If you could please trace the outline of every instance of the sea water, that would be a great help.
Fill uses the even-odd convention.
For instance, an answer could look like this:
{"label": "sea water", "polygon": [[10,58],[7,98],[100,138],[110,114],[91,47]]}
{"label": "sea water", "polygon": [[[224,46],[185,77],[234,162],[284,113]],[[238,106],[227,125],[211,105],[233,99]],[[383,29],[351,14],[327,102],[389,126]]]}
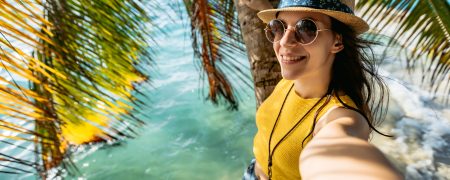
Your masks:
{"label": "sea water", "polygon": [[[160,25],[159,28],[165,30],[167,34],[158,34],[155,40],[158,44],[154,66],[150,68],[150,83],[142,85],[138,88],[148,97],[144,99],[149,104],[149,108],[142,112],[147,125],[143,127],[142,133],[136,139],[131,139],[116,147],[107,147],[101,148],[76,162],[80,167],[81,177],[88,179],[223,179],[236,179],[241,176],[252,155],[252,138],[256,131],[254,120],[256,108],[254,96],[243,96],[238,111],[227,111],[226,106],[215,106],[205,99],[207,90],[201,86],[200,72],[196,66],[198,59],[194,59],[190,38],[190,29],[185,14],[181,14],[184,18],[177,18],[180,14],[169,9],[165,13],[173,13],[156,17],[154,23]],[[244,69],[248,69],[249,64],[245,56],[237,56],[245,65]],[[253,89],[240,87],[235,90],[254,94]]]}
{"label": "sea water", "polygon": [[[229,111],[223,106],[215,106],[209,101],[205,100],[207,87],[200,85],[207,83],[199,77],[200,72],[196,64],[199,60],[193,58],[188,20],[182,7],[169,6],[168,1],[159,1],[162,9],[167,9],[153,21],[168,33],[157,33],[154,37],[158,45],[155,51],[154,64],[147,68],[150,75],[150,82],[137,87],[148,97],[139,97],[149,105],[139,115],[146,123],[137,137],[112,145],[101,145],[79,148],[74,155],[75,162],[79,169],[79,175],[64,177],[70,179],[240,179],[252,156],[252,140],[256,132],[255,121],[256,104],[252,89],[244,86],[236,86],[236,91],[243,92],[238,111]],[[384,152],[389,159],[406,175],[407,179],[448,179],[450,175],[450,126],[450,110],[448,106],[433,101],[434,96],[423,89],[407,74],[401,57],[391,56],[384,61],[380,70],[391,91],[391,104],[386,121],[380,128],[382,132],[397,135],[393,140],[374,134],[371,142]],[[0,179],[36,179],[35,175],[14,175],[0,174]],[[249,67],[247,57],[236,54],[236,58],[244,64],[245,68]],[[173,9],[179,10],[183,13],[178,13]],[[380,52],[382,47],[375,51]]]}

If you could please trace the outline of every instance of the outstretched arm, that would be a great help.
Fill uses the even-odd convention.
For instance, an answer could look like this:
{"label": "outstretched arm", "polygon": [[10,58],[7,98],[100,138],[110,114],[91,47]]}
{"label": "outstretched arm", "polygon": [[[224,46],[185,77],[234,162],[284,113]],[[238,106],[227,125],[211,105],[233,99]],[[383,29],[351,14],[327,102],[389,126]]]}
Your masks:
{"label": "outstretched arm", "polygon": [[330,113],[326,119],[326,123],[307,145],[300,155],[300,172],[302,179],[311,180],[348,179],[356,179],[360,180],[367,179],[384,179],[395,180],[404,179],[401,175],[386,158],[380,150],[367,142],[368,126],[363,117],[356,112],[352,110],[341,108],[337,108]]}

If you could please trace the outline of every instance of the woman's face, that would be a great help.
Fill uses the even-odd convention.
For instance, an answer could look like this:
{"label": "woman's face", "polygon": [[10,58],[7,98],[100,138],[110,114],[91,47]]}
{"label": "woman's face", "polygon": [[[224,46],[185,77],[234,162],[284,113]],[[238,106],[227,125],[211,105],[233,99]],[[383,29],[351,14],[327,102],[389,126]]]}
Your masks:
{"label": "woman's face", "polygon": [[[295,31],[287,30],[279,42],[274,43],[273,47],[280,65],[283,78],[290,80],[295,80],[300,78],[309,77],[318,78],[318,76],[329,76],[330,74],[335,54],[343,48],[341,44],[338,44],[340,36],[335,36],[331,30],[319,31],[316,39],[312,43],[305,45],[298,43],[295,38]],[[320,13],[306,12],[280,12],[277,19],[283,20],[288,29],[294,29],[296,23],[301,19],[307,18],[314,20],[317,26],[317,29],[331,29],[331,19],[326,15]]]}

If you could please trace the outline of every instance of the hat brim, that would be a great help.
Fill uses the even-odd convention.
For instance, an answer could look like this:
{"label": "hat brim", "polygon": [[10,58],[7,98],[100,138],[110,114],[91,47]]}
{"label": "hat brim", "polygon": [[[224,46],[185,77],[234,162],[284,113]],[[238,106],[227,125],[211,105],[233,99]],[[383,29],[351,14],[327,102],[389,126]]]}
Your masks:
{"label": "hat brim", "polygon": [[271,9],[260,11],[257,15],[264,23],[268,23],[271,20],[276,18],[275,16],[277,12],[293,11],[298,12],[315,12],[324,14],[334,18],[338,20],[351,27],[357,34],[361,34],[369,30],[369,25],[362,19],[354,15],[348,13],[323,9],[318,9],[306,7],[286,7],[288,8],[275,9]]}

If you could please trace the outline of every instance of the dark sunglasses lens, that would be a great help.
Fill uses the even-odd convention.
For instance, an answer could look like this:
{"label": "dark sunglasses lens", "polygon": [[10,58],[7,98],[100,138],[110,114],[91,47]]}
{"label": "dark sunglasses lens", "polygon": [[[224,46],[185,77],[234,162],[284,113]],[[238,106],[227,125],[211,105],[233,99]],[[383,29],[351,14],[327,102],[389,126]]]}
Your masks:
{"label": "dark sunglasses lens", "polygon": [[276,42],[280,40],[283,36],[284,32],[284,27],[281,21],[279,20],[273,20],[268,23],[268,27],[265,32],[266,34],[267,39],[271,42]]}
{"label": "dark sunglasses lens", "polygon": [[297,22],[296,27],[296,31],[297,29],[296,35],[297,41],[298,41],[303,44],[307,44],[312,42],[316,37],[317,33],[317,28],[314,22],[310,20],[306,19],[305,19]]}

